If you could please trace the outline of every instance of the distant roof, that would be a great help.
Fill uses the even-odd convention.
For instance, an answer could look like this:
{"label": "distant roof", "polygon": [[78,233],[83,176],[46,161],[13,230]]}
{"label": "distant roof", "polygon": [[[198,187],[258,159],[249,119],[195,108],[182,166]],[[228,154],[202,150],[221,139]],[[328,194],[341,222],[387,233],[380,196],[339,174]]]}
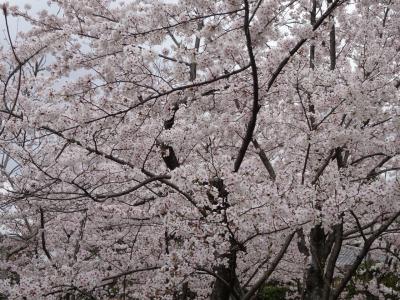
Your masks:
{"label": "distant roof", "polygon": [[347,245],[342,246],[342,247],[340,252],[336,263],[338,267],[343,267],[351,265],[356,259],[358,254],[361,249],[361,248],[353,246]]}
{"label": "distant roof", "polygon": [[[336,264],[339,267],[343,267],[350,266],[356,260],[357,256],[361,250],[362,248],[360,247],[348,245],[343,245],[339,254]],[[384,262],[387,257],[386,255],[377,253],[374,253],[373,256],[372,260],[376,262]],[[371,258],[370,257],[369,254],[367,257]]]}

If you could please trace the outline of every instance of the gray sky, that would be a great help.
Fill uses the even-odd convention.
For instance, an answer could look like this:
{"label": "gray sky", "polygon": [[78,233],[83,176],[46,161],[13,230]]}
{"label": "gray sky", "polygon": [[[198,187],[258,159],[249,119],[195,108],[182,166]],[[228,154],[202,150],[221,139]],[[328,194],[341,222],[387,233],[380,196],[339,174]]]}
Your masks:
{"label": "gray sky", "polygon": [[[30,5],[32,7],[31,12],[35,13],[44,9],[47,9],[48,7],[45,0],[10,0],[6,1],[0,1],[0,4],[7,3],[11,6],[17,5],[22,8],[26,5]],[[23,21],[22,18],[14,18],[10,16],[8,19],[11,34],[14,40],[15,39],[16,33],[20,31],[24,31],[29,29],[29,24]],[[4,16],[1,11],[0,22],[0,45],[7,45],[8,41],[6,31]]]}
{"label": "gray sky", "polygon": [[[0,0],[0,4],[8,3],[12,6],[17,5],[22,8],[26,5],[31,6],[31,12],[35,13],[40,11],[44,9],[49,9],[49,6],[47,4],[47,0],[11,0],[5,1]],[[12,37],[15,38],[17,31],[24,31],[29,29],[29,24],[25,22],[20,18],[16,19],[11,17],[9,19],[10,30],[12,33]],[[1,12],[0,21],[0,45],[8,45],[7,37],[5,29],[4,17]],[[168,3],[175,3],[179,0],[163,0],[163,2]],[[121,2],[128,2],[131,0],[125,0]],[[52,8],[55,8],[54,4]]]}

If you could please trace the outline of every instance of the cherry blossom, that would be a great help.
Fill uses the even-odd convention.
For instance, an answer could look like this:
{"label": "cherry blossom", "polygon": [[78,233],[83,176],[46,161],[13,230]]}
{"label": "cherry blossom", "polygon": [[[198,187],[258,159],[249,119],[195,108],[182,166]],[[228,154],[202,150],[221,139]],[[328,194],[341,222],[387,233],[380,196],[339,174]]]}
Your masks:
{"label": "cherry blossom", "polygon": [[[398,272],[400,244],[399,134],[400,38],[398,23],[400,5],[399,1],[295,0],[189,0],[169,1],[51,0],[47,9],[35,14],[29,7],[2,6],[8,45],[1,49],[0,73],[2,102],[0,112],[3,191],[0,196],[0,275],[0,293],[11,299],[208,299],[216,300],[253,299],[268,282],[279,282],[287,286],[293,299],[341,299],[352,293],[361,299],[368,293],[382,299],[388,295],[398,295],[400,288],[387,285],[381,278]],[[12,38],[8,22],[12,17],[31,23],[31,29]],[[357,250],[355,257],[346,267],[338,259],[348,245]],[[369,272],[368,281],[356,281],[364,272]]]}

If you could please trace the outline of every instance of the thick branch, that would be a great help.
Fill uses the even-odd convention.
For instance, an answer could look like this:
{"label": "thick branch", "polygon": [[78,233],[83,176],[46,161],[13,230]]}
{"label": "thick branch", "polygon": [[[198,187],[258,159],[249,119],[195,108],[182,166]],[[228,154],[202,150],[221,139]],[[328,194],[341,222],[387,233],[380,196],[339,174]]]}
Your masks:
{"label": "thick branch", "polygon": [[249,15],[250,9],[248,0],[244,0],[245,9],[244,26],[244,30],[246,38],[246,44],[249,57],[252,74],[253,86],[253,102],[252,113],[251,118],[247,126],[246,133],[241,146],[237,157],[234,164],[234,170],[236,173],[239,169],[244,158],[246,152],[251,141],[256,124],[257,119],[257,115],[260,109],[259,98],[259,88],[257,67],[253,51],[252,42],[250,31],[250,19]]}
{"label": "thick branch", "polygon": [[307,168],[307,164],[309,156],[311,145],[312,144],[308,143],[305,159],[303,168],[302,173],[301,182],[302,186],[304,183],[306,168]]}
{"label": "thick branch", "polygon": [[42,208],[40,206],[39,210],[40,214],[40,218],[41,236],[41,241],[43,250],[47,258],[48,258],[51,262],[52,258],[48,250],[46,245],[45,234],[44,229],[45,231],[44,224],[45,224],[44,217],[44,212]]}
{"label": "thick branch", "polygon": [[103,202],[106,200],[110,198],[114,198],[122,196],[129,194],[150,183],[154,181],[159,181],[163,179],[169,179],[172,177],[168,175],[161,175],[159,176],[155,176],[147,179],[128,189],[117,193],[103,195],[99,195],[93,196],[97,201],[98,202]]}
{"label": "thick branch", "polygon": [[331,292],[331,288],[336,264],[342,245],[343,239],[343,223],[338,224],[333,227],[334,232],[334,245],[328,260],[325,273],[323,292],[323,299],[328,300]]}
{"label": "thick branch", "polygon": [[276,179],[276,174],[272,165],[270,162],[270,161],[266,155],[265,151],[261,148],[256,139],[253,139],[253,144],[257,150],[260,158],[261,160],[268,172],[272,181],[275,181]]}
{"label": "thick branch", "polygon": [[328,156],[325,160],[323,164],[318,170],[314,178],[311,183],[314,185],[318,180],[320,176],[321,176],[325,169],[329,164],[330,160],[334,157],[335,151],[336,150],[331,150],[329,155]]}

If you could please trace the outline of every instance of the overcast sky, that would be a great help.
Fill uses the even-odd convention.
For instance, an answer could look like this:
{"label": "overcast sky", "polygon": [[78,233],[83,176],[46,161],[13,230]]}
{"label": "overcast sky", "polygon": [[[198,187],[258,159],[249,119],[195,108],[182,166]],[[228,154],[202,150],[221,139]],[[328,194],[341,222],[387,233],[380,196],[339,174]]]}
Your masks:
{"label": "overcast sky", "polygon": [[[30,5],[32,7],[31,12],[37,12],[44,9],[47,9],[48,7],[45,0],[9,0],[7,1],[11,6],[16,5],[23,7],[26,5]],[[8,17],[8,21],[11,33],[13,38],[15,38],[17,31],[24,31],[29,29],[29,24],[25,22],[20,18]],[[1,13],[0,20],[0,45],[7,45],[8,43],[5,24],[4,17],[3,13]],[[0,5],[5,2],[0,0]]]}
{"label": "overcast sky", "polygon": [[[7,2],[11,5],[17,5],[22,8],[26,5],[32,6],[30,11],[34,13],[40,11],[44,9],[49,9],[49,6],[47,4],[47,0],[11,0],[5,1],[0,0],[0,4]],[[20,31],[29,30],[29,24],[25,22],[20,18],[17,19],[13,18],[9,18],[9,23],[13,38],[15,38],[16,33]],[[0,45],[4,45],[8,44],[3,14],[1,12],[0,23]],[[163,0],[163,2],[168,3],[173,3],[179,0]],[[131,0],[125,0],[121,2],[128,2]],[[53,6],[55,10],[55,6],[53,5]],[[56,11],[53,12],[56,13]]]}

